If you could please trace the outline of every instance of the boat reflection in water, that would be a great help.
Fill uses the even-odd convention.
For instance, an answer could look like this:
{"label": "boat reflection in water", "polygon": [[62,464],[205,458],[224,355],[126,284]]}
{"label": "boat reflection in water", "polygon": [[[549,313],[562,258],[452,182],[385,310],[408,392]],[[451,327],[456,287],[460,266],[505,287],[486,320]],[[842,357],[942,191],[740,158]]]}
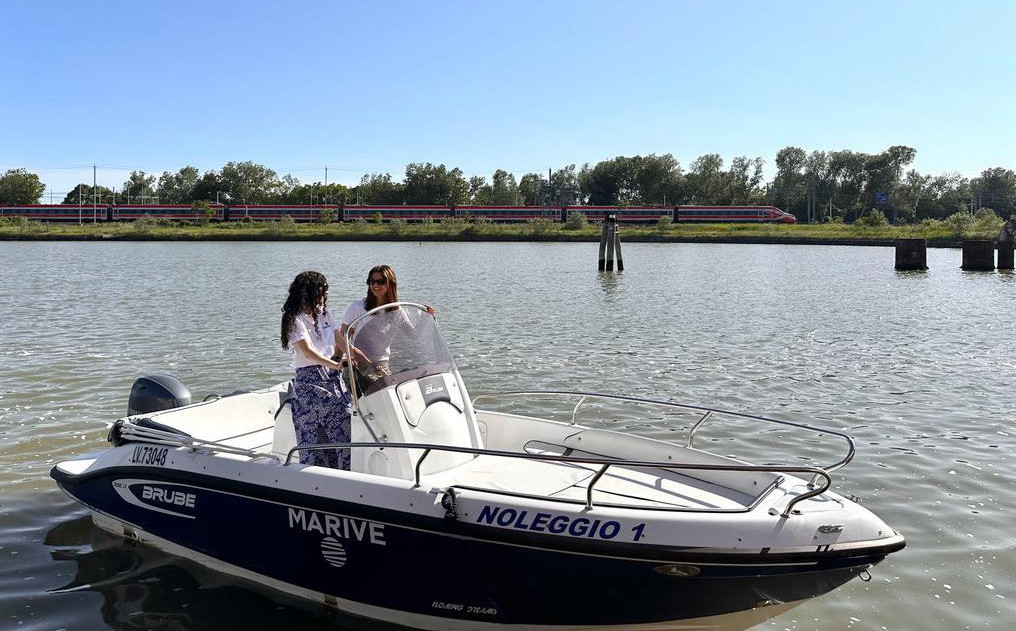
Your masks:
{"label": "boat reflection in water", "polygon": [[338,629],[355,629],[359,631],[396,631],[405,628],[358,618],[351,618],[332,608],[320,607],[299,599],[290,599],[283,595],[233,577],[209,570],[199,565],[129,539],[112,535],[94,526],[89,515],[58,524],[47,532],[44,541],[54,561],[73,561],[76,565],[75,575],[69,582],[49,591],[55,594],[90,592],[100,594],[103,600],[100,609],[102,619],[109,628],[126,631],[187,631],[238,628],[253,630],[300,629],[310,631],[334,631]]}

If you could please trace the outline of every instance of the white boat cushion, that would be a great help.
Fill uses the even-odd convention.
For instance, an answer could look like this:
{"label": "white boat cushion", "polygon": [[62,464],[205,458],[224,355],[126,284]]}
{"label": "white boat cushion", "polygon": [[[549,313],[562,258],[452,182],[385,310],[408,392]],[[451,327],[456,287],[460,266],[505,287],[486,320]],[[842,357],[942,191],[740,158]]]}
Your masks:
{"label": "white boat cushion", "polygon": [[424,486],[444,488],[457,485],[500,491],[504,491],[544,496],[549,496],[562,491],[592,477],[595,472],[581,466],[571,464],[482,455],[451,469],[422,477],[421,482]]}

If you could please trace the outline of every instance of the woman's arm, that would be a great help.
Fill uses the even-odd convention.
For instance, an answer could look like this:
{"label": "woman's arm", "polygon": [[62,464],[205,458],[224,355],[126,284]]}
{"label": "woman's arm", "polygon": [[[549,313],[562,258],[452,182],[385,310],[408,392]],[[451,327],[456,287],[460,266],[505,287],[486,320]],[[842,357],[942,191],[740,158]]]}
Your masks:
{"label": "woman's arm", "polygon": [[351,344],[349,349],[346,348],[345,334],[349,327],[344,322],[335,333],[335,343],[336,349],[340,352],[347,358],[352,358],[354,362],[358,359],[371,362],[365,353]]}

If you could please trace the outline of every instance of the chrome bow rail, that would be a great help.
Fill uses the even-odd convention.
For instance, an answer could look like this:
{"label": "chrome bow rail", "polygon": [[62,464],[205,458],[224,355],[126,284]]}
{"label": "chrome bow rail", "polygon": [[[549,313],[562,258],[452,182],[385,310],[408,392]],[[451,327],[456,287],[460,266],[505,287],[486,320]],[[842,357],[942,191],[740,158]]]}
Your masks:
{"label": "chrome bow rail", "polygon": [[[826,470],[816,467],[742,465],[738,464],[724,465],[681,463],[670,461],[652,461],[618,460],[506,451],[423,443],[393,443],[352,442],[309,445],[299,445],[289,450],[284,465],[290,465],[294,454],[299,451],[323,450],[353,448],[391,448],[424,450],[415,467],[415,486],[421,486],[421,464],[432,451],[447,451],[451,452],[566,463],[599,465],[599,469],[587,486],[586,509],[594,508],[593,493],[595,485],[611,466],[660,468],[674,470],[693,470],[786,473],[798,473],[811,474],[815,480],[821,479],[821,484],[790,500],[781,516],[785,518],[791,516],[794,505],[805,500],[822,494],[831,487],[831,479]],[[555,498],[541,498],[556,501],[565,501]],[[489,492],[499,493],[503,491],[485,490]]]}
{"label": "chrome bow rail", "polygon": [[559,391],[522,391],[476,395],[472,400],[474,406],[477,401],[512,397],[536,397],[541,396],[578,397],[579,399],[572,411],[571,424],[576,425],[578,410],[589,399],[599,399],[660,406],[678,409],[684,411],[701,413],[700,417],[690,429],[687,441],[688,448],[694,448],[695,435],[706,423],[719,417],[731,417],[780,425],[838,437],[846,442],[846,455],[832,465],[820,467],[827,472],[836,471],[850,462],[855,454],[855,447],[852,439],[846,434],[835,430],[748,414],[712,408],[677,403],[673,402],[615,395],[581,392]]}

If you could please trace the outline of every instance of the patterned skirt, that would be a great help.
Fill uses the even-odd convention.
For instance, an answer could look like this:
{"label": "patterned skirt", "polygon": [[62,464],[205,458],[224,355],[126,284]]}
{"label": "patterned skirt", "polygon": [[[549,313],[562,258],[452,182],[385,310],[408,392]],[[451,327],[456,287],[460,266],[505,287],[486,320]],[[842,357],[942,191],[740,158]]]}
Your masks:
{"label": "patterned skirt", "polygon": [[[349,442],[351,433],[350,408],[351,399],[340,379],[338,371],[330,371],[321,366],[297,368],[294,380],[293,419],[298,445]],[[348,470],[350,466],[350,449],[324,449],[320,450],[300,450],[300,463]]]}

